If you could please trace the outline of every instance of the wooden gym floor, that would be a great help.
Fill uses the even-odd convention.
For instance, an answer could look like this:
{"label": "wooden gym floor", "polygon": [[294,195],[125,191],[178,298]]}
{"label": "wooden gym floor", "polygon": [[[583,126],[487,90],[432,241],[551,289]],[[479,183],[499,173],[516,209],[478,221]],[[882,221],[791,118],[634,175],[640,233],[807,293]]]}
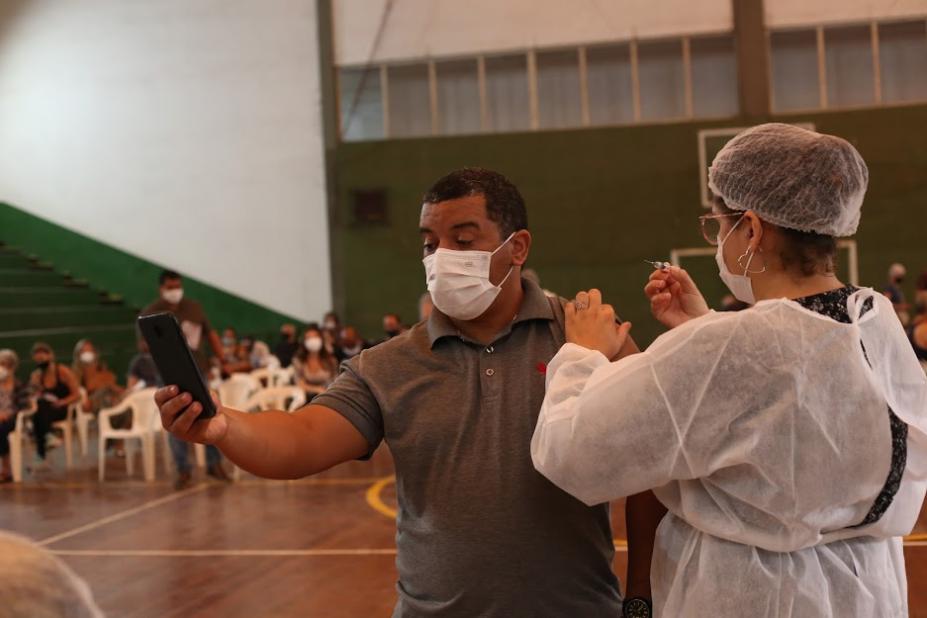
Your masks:
{"label": "wooden gym floor", "polygon": [[[73,470],[64,472],[62,449],[53,450],[53,471],[36,478],[28,475],[22,485],[0,485],[0,527],[29,536],[63,558],[89,583],[100,606],[111,617],[323,617],[327,618],[389,616],[395,600],[394,490],[389,452],[382,448],[369,463],[351,462],[314,478],[289,482],[267,481],[244,475],[239,483],[223,484],[206,480],[200,471],[193,476],[198,481],[186,491],[174,492],[159,457],[157,482],[149,483],[127,477],[122,459],[108,459],[107,483],[97,483],[94,457],[79,458]],[[922,512],[916,532],[905,543],[912,617],[927,616],[927,512]],[[623,506],[619,501],[612,512],[618,547],[614,568],[623,580],[626,562]]]}

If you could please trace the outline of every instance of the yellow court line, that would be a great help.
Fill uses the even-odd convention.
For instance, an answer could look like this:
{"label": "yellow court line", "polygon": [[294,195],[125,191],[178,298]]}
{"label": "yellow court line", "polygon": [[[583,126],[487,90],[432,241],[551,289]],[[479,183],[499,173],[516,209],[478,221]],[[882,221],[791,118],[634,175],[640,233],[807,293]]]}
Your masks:
{"label": "yellow court line", "polygon": [[380,479],[373,484],[366,492],[366,500],[368,505],[377,512],[389,518],[394,519],[397,517],[397,511],[383,502],[380,494],[385,486],[396,482],[395,476],[391,475]]}

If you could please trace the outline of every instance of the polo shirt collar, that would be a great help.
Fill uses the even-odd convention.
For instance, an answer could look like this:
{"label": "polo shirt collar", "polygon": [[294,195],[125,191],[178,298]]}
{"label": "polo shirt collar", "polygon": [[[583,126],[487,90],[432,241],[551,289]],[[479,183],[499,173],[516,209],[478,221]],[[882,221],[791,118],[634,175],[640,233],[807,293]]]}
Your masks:
{"label": "polo shirt collar", "polygon": [[[521,306],[512,326],[526,321],[537,320],[555,320],[549,299],[541,288],[532,281],[522,278],[521,282],[524,294]],[[431,347],[439,340],[446,337],[456,337],[460,334],[449,317],[434,308],[426,325]]]}

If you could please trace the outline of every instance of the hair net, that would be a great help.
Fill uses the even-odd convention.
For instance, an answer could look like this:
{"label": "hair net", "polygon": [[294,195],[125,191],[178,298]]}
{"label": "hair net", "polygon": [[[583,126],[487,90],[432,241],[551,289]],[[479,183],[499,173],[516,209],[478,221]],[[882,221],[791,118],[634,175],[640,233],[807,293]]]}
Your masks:
{"label": "hair net", "polygon": [[781,227],[839,237],[854,235],[858,227],[861,207],[868,182],[868,168],[858,152],[847,140],[780,123],[758,125],[736,136],[716,156],[709,170],[709,188],[731,208],[738,211],[753,210],[763,219]]}
{"label": "hair net", "polygon": [[[600,353],[567,343],[547,366],[547,390],[530,450],[535,467],[558,486],[590,505],[652,489],[670,513],[658,529],[651,574],[656,615],[695,618],[721,616],[906,616],[905,575],[899,537],[912,531],[923,503],[927,473],[927,383],[888,299],[866,288],[848,299],[851,325],[835,322],[784,299],[768,300],[740,313],[711,313],[663,334],[645,351],[610,364]],[[905,466],[891,502],[876,521],[860,528],[886,484],[893,453],[890,407],[908,426]],[[874,308],[859,317],[868,301]]]}

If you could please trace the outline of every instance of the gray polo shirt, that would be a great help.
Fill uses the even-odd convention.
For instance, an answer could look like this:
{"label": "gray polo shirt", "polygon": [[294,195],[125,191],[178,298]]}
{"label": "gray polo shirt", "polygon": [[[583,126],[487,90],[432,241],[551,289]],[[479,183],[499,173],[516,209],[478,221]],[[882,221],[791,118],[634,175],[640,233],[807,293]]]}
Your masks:
{"label": "gray polo shirt", "polygon": [[312,401],[340,412],[368,439],[371,453],[385,439],[395,460],[398,504],[397,533],[398,602],[393,616],[530,617],[614,617],[620,614],[618,583],[611,567],[614,550],[607,504],[590,508],[554,486],[533,468],[529,446],[544,395],[546,366],[564,342],[562,307],[533,283],[522,280],[525,296],[517,318],[488,347],[461,337],[449,319],[435,309],[430,320],[343,363],[341,374],[328,391]]}

